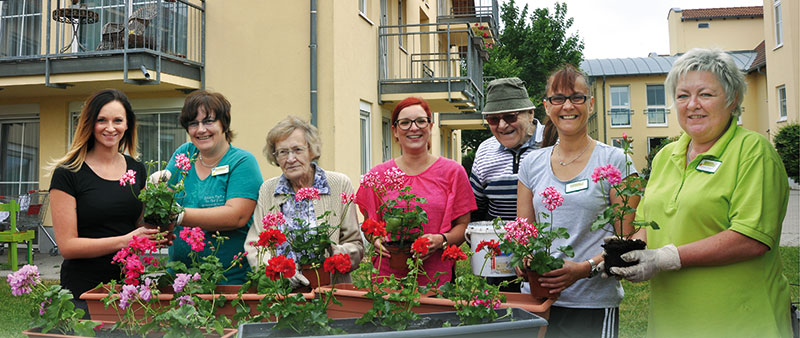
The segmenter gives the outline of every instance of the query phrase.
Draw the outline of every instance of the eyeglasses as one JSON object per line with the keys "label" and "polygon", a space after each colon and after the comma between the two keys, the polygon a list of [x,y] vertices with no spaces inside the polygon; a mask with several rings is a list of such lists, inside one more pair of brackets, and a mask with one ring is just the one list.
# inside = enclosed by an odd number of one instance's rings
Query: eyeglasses
{"label": "eyeglasses", "polygon": [[215,118],[213,119],[205,119],[201,121],[196,121],[196,120],[188,122],[187,124],[187,128],[190,129],[194,129],[198,128],[200,123],[201,123],[205,126],[204,127],[208,128],[214,125],[214,123],[218,120]]}
{"label": "eyeglasses", "polygon": [[290,149],[280,149],[276,150],[273,154],[278,160],[284,160],[288,158],[292,154],[296,157],[300,155],[304,154],[307,149],[306,147],[302,147],[298,146],[299,147],[294,147]]}
{"label": "eyeglasses", "polygon": [[488,124],[493,125],[498,125],[501,119],[505,121],[509,125],[517,121],[519,116],[520,112],[515,112],[513,113],[509,113],[500,115],[498,114],[490,115],[486,116],[486,120]]}
{"label": "eyeglasses", "polygon": [[409,130],[413,122],[418,128],[423,129],[427,127],[431,120],[427,117],[420,117],[413,120],[409,119],[400,119],[395,121],[395,125],[402,130]]}
{"label": "eyeglasses", "polygon": [[569,96],[560,95],[556,95],[545,98],[550,104],[558,105],[562,105],[566,102],[567,98],[572,104],[576,105],[583,104],[587,100],[588,96],[583,94],[574,94]]}

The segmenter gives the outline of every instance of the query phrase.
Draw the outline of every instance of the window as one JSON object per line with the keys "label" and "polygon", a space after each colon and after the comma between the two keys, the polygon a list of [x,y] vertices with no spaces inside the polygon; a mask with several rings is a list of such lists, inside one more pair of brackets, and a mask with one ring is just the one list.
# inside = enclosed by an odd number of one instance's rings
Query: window
{"label": "window", "polygon": [[[176,111],[172,112],[164,112],[152,111],[148,112],[136,111],[137,123],[137,150],[139,153],[139,158],[143,163],[151,160],[160,162],[154,170],[158,170],[162,169],[160,161],[169,162],[171,156],[176,149],[182,144],[186,142],[186,132],[180,124],[178,118],[180,113]],[[71,143],[78,120],[79,112],[73,112],[71,127],[69,133]]]}
{"label": "window", "polygon": [[781,0],[775,0],[773,4],[774,8],[775,35],[776,43],[776,47],[783,46],[782,22]]}
{"label": "window", "polygon": [[0,119],[0,149],[4,150],[0,154],[0,195],[20,195],[32,190],[39,188],[39,123],[38,118],[30,117],[30,118]]}
{"label": "window", "polygon": [[647,99],[647,107],[646,111],[647,115],[647,122],[648,126],[667,126],[666,114],[669,112],[666,108],[666,97],[663,85],[646,85]]}
{"label": "window", "polygon": [[370,120],[371,106],[368,102],[360,101],[360,139],[361,143],[360,150],[361,174],[365,174],[369,171],[371,164],[371,151],[370,146],[371,142],[370,127]]}
{"label": "window", "polygon": [[630,109],[629,86],[611,86],[610,90],[611,100],[611,107],[610,114],[612,127],[630,127]]}
{"label": "window", "polygon": [[[153,20],[149,21],[143,34],[143,39],[129,39],[129,48],[147,48],[155,50],[159,42],[158,34],[160,34],[161,51],[171,54],[185,57],[187,53],[188,7],[184,2],[170,2],[162,1],[160,9]],[[88,9],[93,10],[99,13],[100,21],[91,25],[81,25],[78,33],[81,44],[89,50],[93,50],[100,44],[102,35],[102,27],[108,23],[124,24],[126,6],[130,17],[135,11],[149,7],[156,8],[157,4],[152,0],[85,0],[81,3],[86,5]]]}
{"label": "window", "polygon": [[667,138],[665,137],[648,137],[648,154],[650,154],[653,149],[658,149],[661,145]]}
{"label": "window", "polygon": [[392,158],[392,137],[391,124],[389,118],[382,118],[382,135],[383,141],[382,139],[383,145],[382,160],[385,162]]}
{"label": "window", "polygon": [[619,148],[622,148],[622,138],[612,138],[612,146]]}
{"label": "window", "polygon": [[783,121],[787,120],[787,103],[786,90],[785,85],[781,85],[783,86],[778,87],[777,96],[778,94],[778,105],[779,117],[779,121]]}
{"label": "window", "polygon": [[399,46],[403,49],[406,44],[405,41],[407,38],[407,36],[403,34],[406,33],[406,17],[407,19],[405,1],[403,0],[398,0],[398,6],[397,10],[398,14],[398,19],[397,23],[400,27],[400,35],[398,39]]}
{"label": "window", "polygon": [[697,27],[700,29],[709,28],[709,23],[699,23],[698,22]]}
{"label": "window", "polygon": [[0,57],[35,55],[41,54],[40,47],[41,42],[42,10],[42,5],[43,1],[37,0],[15,0],[13,1],[0,1]]}

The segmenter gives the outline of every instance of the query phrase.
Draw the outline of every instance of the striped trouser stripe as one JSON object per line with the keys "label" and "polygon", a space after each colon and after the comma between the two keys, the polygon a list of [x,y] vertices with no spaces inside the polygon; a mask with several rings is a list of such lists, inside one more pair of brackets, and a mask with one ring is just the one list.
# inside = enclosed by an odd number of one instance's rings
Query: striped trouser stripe
{"label": "striped trouser stripe", "polygon": [[603,329],[601,338],[616,338],[614,334],[616,330],[614,330],[617,319],[615,308],[605,308],[604,311]]}

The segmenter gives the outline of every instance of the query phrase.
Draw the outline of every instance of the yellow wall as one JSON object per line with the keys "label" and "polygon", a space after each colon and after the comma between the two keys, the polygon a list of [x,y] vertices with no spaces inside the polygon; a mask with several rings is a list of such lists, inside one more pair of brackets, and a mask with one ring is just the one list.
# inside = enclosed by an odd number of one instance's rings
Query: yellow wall
{"label": "yellow wall", "polygon": [[[657,137],[671,138],[680,134],[682,130],[678,122],[677,111],[672,105],[672,99],[667,97],[666,103],[670,111],[667,115],[667,127],[648,126],[645,112],[647,107],[646,96],[646,85],[663,84],[667,74],[660,75],[607,77],[605,84],[605,96],[603,92],[603,85],[602,78],[596,79],[592,84],[592,89],[595,100],[595,106],[594,111],[598,113],[598,139],[608,144],[613,144],[612,138],[622,138],[622,132],[633,138],[634,162],[637,169],[646,168],[646,157],[648,150],[648,138]],[[762,88],[766,82],[763,75],[756,73],[747,74],[748,90],[743,103],[742,126],[766,135],[767,122],[764,115],[757,113],[764,110],[764,92]],[[605,111],[610,111],[610,86],[628,86],[630,95],[631,127],[612,127],[610,117],[604,113],[603,105],[605,101]],[[603,126],[605,124],[605,135]]]}
{"label": "yellow wall", "polygon": [[[764,38],[764,26],[762,18],[744,18],[704,20],[689,20],[681,21],[681,12],[670,11],[668,16],[670,47],[670,55],[687,52],[689,49],[698,47],[705,48],[718,48],[731,51],[740,50],[753,50]],[[709,23],[709,28],[698,28],[698,23]]]}
{"label": "yellow wall", "polygon": [[[783,28],[783,46],[776,46],[773,0],[764,0],[764,36],[767,61],[766,108],[763,113],[768,114],[770,137],[774,137],[780,128],[790,122],[800,122],[800,8],[797,1],[785,0],[781,1]],[[781,85],[785,85],[787,97],[787,118],[783,120],[779,119],[777,89]]]}

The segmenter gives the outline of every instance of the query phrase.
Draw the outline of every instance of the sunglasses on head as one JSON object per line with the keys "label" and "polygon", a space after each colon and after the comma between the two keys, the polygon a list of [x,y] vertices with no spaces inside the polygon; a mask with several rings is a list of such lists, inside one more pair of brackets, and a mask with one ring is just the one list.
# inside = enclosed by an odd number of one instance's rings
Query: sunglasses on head
{"label": "sunglasses on head", "polygon": [[499,124],[500,120],[504,120],[507,124],[511,124],[517,121],[520,112],[515,112],[513,113],[499,114],[487,115],[485,118],[488,124],[493,126]]}

